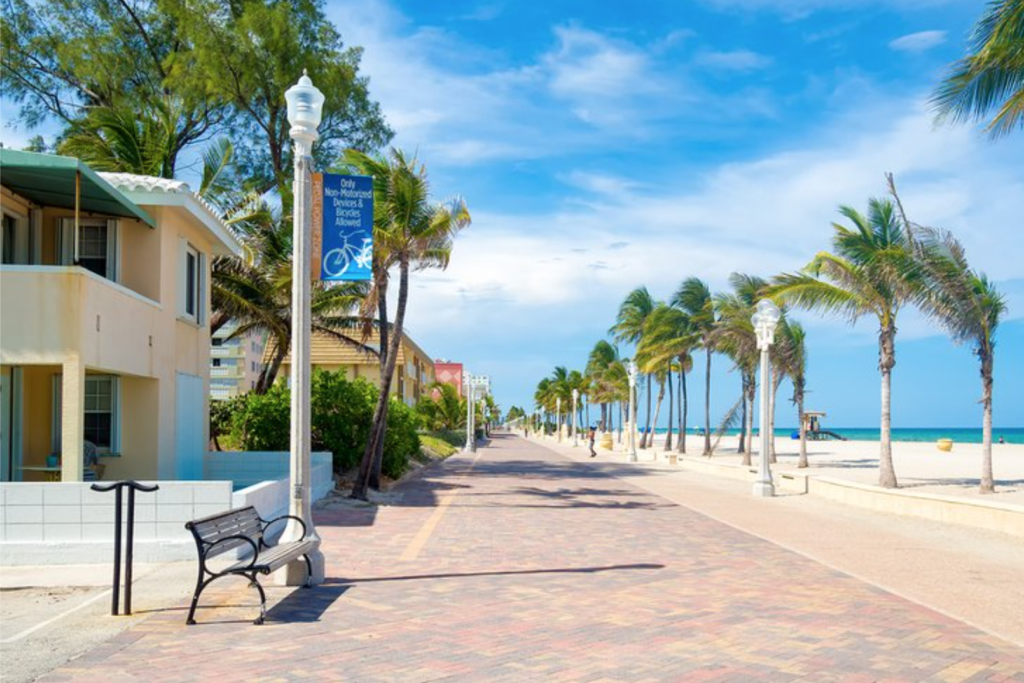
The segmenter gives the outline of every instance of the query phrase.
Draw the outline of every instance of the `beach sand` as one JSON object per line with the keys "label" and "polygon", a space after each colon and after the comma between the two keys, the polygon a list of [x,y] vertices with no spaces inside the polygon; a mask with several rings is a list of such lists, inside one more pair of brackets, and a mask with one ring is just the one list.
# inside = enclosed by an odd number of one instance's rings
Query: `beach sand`
{"label": "beach sand", "polygon": [[[984,495],[978,492],[982,459],[982,444],[955,444],[950,453],[940,452],[934,443],[914,442],[892,442],[894,467],[900,487],[908,490],[978,498],[987,501],[1024,506],[1024,444],[993,444],[993,472],[997,493]],[[874,485],[878,483],[879,441],[808,441],[807,447],[810,467],[802,470],[796,467],[799,442],[788,438],[776,437],[777,462],[772,469],[829,477]],[[727,436],[722,438],[713,457],[715,461],[740,464],[742,457],[736,453],[738,437]],[[703,438],[691,434],[687,436],[688,457],[700,457]],[[665,437],[662,433],[656,440],[659,454]],[[755,465],[759,442],[755,431]]]}

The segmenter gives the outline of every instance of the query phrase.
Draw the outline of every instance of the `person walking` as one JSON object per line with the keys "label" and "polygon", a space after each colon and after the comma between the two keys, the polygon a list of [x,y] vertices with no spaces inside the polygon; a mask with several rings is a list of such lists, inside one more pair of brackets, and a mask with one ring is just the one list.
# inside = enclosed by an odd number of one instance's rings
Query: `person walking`
{"label": "person walking", "polygon": [[590,457],[596,457],[595,445],[596,435],[596,431],[594,426],[590,426],[588,433],[588,444],[590,452]]}

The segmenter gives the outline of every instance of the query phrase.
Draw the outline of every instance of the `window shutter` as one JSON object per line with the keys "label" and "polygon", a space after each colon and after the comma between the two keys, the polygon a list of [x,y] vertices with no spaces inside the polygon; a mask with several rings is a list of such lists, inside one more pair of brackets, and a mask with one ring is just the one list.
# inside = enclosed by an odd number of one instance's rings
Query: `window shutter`
{"label": "window shutter", "polygon": [[121,378],[114,375],[111,379],[111,437],[110,452],[120,454],[120,450],[121,422],[120,417],[121,409]]}
{"label": "window shutter", "polygon": [[30,264],[42,264],[41,252],[43,239],[42,212],[40,209],[30,209],[29,213],[30,255]]}
{"label": "window shutter", "polygon": [[208,281],[207,272],[207,259],[205,253],[200,252],[198,255],[198,275],[197,273],[198,286],[196,316],[196,322],[201,326],[205,324],[207,319],[207,285]]}
{"label": "window shutter", "polygon": [[74,229],[75,227],[73,218],[62,218],[58,220],[58,257],[59,265],[74,265],[74,254],[75,238]]}
{"label": "window shutter", "polygon": [[51,435],[51,452],[56,453],[61,453],[62,433],[62,413],[61,409],[62,401],[62,374],[55,374],[52,378]]}
{"label": "window shutter", "polygon": [[187,240],[183,237],[179,237],[178,245],[177,272],[177,310],[178,316],[183,317],[187,315],[186,308],[187,278],[187,251],[188,245]]}
{"label": "window shutter", "polygon": [[115,219],[111,219],[107,221],[107,265],[106,275],[107,279],[116,282],[120,282],[120,260],[119,237],[119,221]]}

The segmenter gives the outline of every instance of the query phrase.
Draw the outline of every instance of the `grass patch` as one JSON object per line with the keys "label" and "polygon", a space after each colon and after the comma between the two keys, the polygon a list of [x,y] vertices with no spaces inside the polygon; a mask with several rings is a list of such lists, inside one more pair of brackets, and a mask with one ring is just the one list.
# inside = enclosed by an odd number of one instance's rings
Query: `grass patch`
{"label": "grass patch", "polygon": [[458,449],[446,441],[436,437],[424,434],[420,434],[420,438],[421,448],[426,451],[435,458],[446,458],[456,453]]}

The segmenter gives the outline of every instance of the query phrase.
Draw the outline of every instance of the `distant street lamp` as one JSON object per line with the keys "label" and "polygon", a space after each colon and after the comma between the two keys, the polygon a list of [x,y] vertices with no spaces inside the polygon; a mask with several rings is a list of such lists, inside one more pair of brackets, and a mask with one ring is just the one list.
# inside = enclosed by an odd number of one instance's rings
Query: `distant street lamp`
{"label": "distant street lamp", "polygon": [[572,420],[570,424],[570,428],[574,447],[578,447],[578,436],[576,427],[577,411],[577,404],[579,396],[579,391],[575,387],[572,391]]}
{"label": "distant street lamp", "polygon": [[776,328],[781,318],[781,311],[769,298],[758,301],[756,313],[751,318],[757,338],[757,347],[760,351],[760,379],[761,383],[760,410],[760,441],[761,441],[758,478],[753,487],[753,494],[764,497],[773,497],[775,492],[768,457],[770,439],[769,430],[769,349],[773,342]]}
{"label": "distant street lamp", "polygon": [[557,440],[560,444],[562,439],[562,435],[561,408],[561,397],[557,397],[556,402],[556,411],[557,415],[556,419],[557,435]]}
{"label": "distant street lamp", "polygon": [[629,452],[629,462],[637,462],[636,441],[636,429],[635,425],[636,417],[635,394],[637,376],[638,370],[634,361],[630,360],[628,366],[629,398],[629,432],[628,436]]}
{"label": "distant street lamp", "polygon": [[474,410],[472,376],[470,373],[464,373],[464,392],[467,405],[466,428],[466,444],[464,451],[468,453],[475,453],[475,443],[473,423]]}
{"label": "distant street lamp", "polygon": [[[282,535],[282,541],[311,540],[314,548],[308,552],[310,577],[305,577],[307,563],[299,561],[289,563],[279,580],[288,585],[323,582],[325,574],[324,557],[319,548],[321,540],[314,527],[311,509],[311,375],[310,354],[311,332],[311,280],[308,267],[296,268],[292,280],[292,312],[293,334],[292,342],[290,420],[290,483],[289,514],[302,520],[304,525],[290,519]],[[296,264],[309,264],[312,238],[312,156],[312,145],[317,140],[325,96],[313,85],[305,71],[297,84],[288,89],[285,94],[294,157],[293,210],[293,259]]]}

